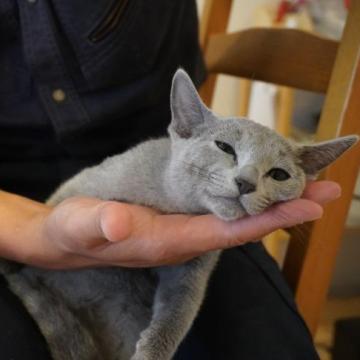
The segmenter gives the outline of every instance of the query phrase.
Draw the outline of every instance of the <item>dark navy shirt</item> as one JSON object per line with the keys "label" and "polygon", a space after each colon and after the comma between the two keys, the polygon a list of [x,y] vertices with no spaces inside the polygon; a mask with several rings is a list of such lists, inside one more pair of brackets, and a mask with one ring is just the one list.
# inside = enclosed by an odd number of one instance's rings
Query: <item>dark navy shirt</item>
{"label": "dark navy shirt", "polygon": [[56,185],[83,167],[98,162],[105,157],[122,151],[144,139],[165,134],[166,128],[170,120],[169,97],[171,78],[175,70],[180,66],[188,71],[197,85],[204,79],[204,68],[198,44],[196,7],[194,0],[95,0],[0,0],[0,188],[43,200]]}

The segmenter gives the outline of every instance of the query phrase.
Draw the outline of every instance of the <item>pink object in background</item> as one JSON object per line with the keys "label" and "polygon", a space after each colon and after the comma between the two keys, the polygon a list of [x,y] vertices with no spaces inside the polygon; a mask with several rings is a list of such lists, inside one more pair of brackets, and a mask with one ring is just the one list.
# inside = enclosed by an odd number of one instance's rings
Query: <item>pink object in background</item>
{"label": "pink object in background", "polygon": [[305,5],[307,1],[308,0],[281,0],[279,4],[277,10],[277,12],[275,20],[277,22],[281,22],[286,14],[288,13],[297,12],[301,6]]}

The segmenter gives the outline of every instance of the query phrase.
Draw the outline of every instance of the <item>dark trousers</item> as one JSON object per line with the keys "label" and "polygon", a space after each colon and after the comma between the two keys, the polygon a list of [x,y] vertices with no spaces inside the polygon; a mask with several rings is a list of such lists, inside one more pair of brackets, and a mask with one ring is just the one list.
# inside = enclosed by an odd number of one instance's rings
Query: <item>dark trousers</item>
{"label": "dark trousers", "polygon": [[250,244],[224,251],[220,261],[210,281],[205,302],[198,317],[195,322],[189,335],[183,343],[176,360],[184,359],[189,360],[201,359],[218,360],[302,360],[319,359],[313,345],[311,337],[305,324],[298,312],[291,293],[276,263],[267,253],[261,243]]}

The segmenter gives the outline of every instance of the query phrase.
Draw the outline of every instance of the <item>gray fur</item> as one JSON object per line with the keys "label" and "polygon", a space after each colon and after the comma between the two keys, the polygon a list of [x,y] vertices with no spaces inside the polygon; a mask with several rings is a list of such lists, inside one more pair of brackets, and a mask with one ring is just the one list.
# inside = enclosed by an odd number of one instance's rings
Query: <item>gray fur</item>
{"label": "gray fur", "polygon": [[[169,129],[170,137],[144,142],[123,154],[111,157],[99,165],[84,170],[61,186],[48,201],[52,206],[71,196],[82,195],[134,203],[153,207],[167,213],[192,213],[197,214],[212,213],[224,220],[231,221],[246,215],[258,214],[274,203],[299,197],[304,189],[306,178],[327,165],[358,140],[354,137],[343,138],[317,147],[301,147],[288,141],[267,128],[248,120],[231,118],[222,119],[213,114],[200,100],[195,89],[186,73],[180,69],[174,76],[171,95],[172,120]],[[202,303],[208,280],[220,253],[216,251],[199,257],[181,265],[144,269],[109,268],[62,271],[45,270],[27,266],[4,272],[12,289],[21,299],[38,324],[48,342],[55,360],[81,360],[100,359],[165,360],[171,358],[190,327]],[[271,168],[281,168],[289,172],[290,178],[284,181],[273,180],[268,173]],[[256,187],[255,191],[239,196],[239,186],[235,180],[240,178],[250,182]],[[225,142],[233,147],[237,159],[220,149],[214,141]]]}

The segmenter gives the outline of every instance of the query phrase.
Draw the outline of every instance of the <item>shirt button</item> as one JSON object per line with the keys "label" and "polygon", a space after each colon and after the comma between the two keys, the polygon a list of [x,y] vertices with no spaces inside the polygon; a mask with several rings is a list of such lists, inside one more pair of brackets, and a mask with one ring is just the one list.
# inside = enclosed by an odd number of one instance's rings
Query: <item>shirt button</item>
{"label": "shirt button", "polygon": [[55,102],[59,103],[63,102],[66,98],[66,96],[65,92],[61,89],[57,89],[52,92],[52,97]]}

